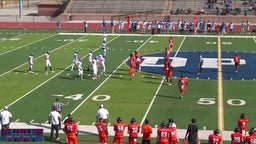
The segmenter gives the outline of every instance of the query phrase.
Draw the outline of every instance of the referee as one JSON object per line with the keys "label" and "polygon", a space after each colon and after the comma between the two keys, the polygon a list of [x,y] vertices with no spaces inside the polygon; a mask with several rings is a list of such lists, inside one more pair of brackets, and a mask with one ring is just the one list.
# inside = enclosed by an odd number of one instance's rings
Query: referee
{"label": "referee", "polygon": [[70,100],[69,100],[65,103],[60,102],[58,97],[57,99],[56,97],[56,101],[52,104],[52,108],[56,108],[56,111],[60,113],[61,115],[62,113],[62,109],[64,106],[68,106],[70,102]]}

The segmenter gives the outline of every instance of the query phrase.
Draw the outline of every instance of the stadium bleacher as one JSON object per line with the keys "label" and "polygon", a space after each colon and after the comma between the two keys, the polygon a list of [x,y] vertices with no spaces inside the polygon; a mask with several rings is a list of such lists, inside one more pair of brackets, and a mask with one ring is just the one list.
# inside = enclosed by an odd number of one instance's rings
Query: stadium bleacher
{"label": "stadium bleacher", "polygon": [[[249,19],[253,24],[254,22],[248,17],[252,17],[255,15],[255,11],[249,10],[252,9],[252,5],[249,3],[244,4],[244,1],[238,0],[227,0],[225,4],[223,0],[165,0],[101,0],[71,0],[64,13],[57,18],[57,20],[82,20],[86,19],[99,21],[103,19],[108,20],[114,19],[116,20],[125,18],[129,15],[134,19],[142,19],[146,20],[151,19],[158,20],[162,20],[166,17],[171,17],[175,21],[179,19],[190,21],[194,16],[202,18],[206,18],[211,21],[215,21],[219,22],[223,21],[225,15],[225,21],[229,23],[234,21],[238,23],[242,20],[246,20]],[[224,15],[223,10],[226,6],[228,3],[230,10]],[[219,9],[219,15],[217,15],[217,6]],[[233,15],[236,15],[235,20],[234,19]],[[247,17],[243,16],[247,13]],[[177,13],[177,10],[182,11]]]}
{"label": "stadium bleacher", "polygon": [[102,14],[107,13],[118,14],[131,13],[145,11],[163,10],[164,6],[166,0],[153,1],[143,0],[137,1],[139,0],[128,0],[130,1],[122,0],[77,0],[75,1],[71,1],[72,5],[72,7],[70,11],[72,13],[87,13],[85,14],[92,13]]}

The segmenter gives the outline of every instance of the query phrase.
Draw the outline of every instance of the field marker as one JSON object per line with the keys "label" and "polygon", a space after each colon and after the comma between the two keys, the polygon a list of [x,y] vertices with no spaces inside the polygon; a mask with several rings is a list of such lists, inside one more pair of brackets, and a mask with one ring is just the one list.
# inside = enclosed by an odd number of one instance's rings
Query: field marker
{"label": "field marker", "polygon": [[61,97],[65,95],[62,94],[54,94],[51,96]]}
{"label": "field marker", "polygon": [[33,123],[34,122],[33,118],[29,123]]}
{"label": "field marker", "polygon": [[17,119],[17,120],[14,121],[17,122],[21,119]]}
{"label": "field marker", "polygon": [[154,102],[159,91],[164,82],[165,78],[166,77],[163,77],[161,82],[156,92],[153,97],[153,98],[150,103],[150,105],[149,105],[147,110],[140,124],[141,126],[143,124],[145,120],[147,115],[148,115],[149,111],[151,108],[153,104],[153,102]]}

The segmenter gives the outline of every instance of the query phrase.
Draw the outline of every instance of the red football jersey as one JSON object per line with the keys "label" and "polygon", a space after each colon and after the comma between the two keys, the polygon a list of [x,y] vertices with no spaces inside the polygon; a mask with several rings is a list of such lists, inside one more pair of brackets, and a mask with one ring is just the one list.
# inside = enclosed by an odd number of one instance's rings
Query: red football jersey
{"label": "red football jersey", "polygon": [[238,119],[237,123],[238,121],[238,126],[240,129],[241,130],[246,130],[249,120],[247,119]]}
{"label": "red football jersey", "polygon": [[138,134],[140,130],[140,125],[138,124],[129,124],[128,127],[128,132],[129,136],[134,138],[139,136],[138,135]]}
{"label": "red football jersey", "polygon": [[102,137],[106,136],[106,123],[100,122],[96,124],[96,127],[98,131],[100,137]]}
{"label": "red football jersey", "polygon": [[115,123],[114,125],[115,137],[124,137],[124,132],[126,125],[125,123]]}
{"label": "red football jersey", "polygon": [[157,130],[158,144],[165,144],[166,143],[167,144],[168,143],[169,133],[170,132],[168,128],[160,128]]}
{"label": "red football jersey", "polygon": [[246,137],[245,142],[247,142],[249,144],[256,144],[256,135],[250,135]]}
{"label": "red football jersey", "polygon": [[222,137],[217,135],[211,134],[210,134],[208,138],[209,144],[221,144],[222,142]]}
{"label": "red football jersey", "polygon": [[75,136],[77,132],[78,126],[76,123],[71,123],[73,124],[67,123],[66,123],[64,127],[64,129],[67,135],[70,136]]}
{"label": "red football jersey", "polygon": [[240,64],[240,56],[236,55],[234,57],[234,62],[238,64],[239,62]]}
{"label": "red football jersey", "polygon": [[232,133],[231,135],[231,139],[233,142],[233,144],[239,144],[243,143],[243,137],[241,133]]}

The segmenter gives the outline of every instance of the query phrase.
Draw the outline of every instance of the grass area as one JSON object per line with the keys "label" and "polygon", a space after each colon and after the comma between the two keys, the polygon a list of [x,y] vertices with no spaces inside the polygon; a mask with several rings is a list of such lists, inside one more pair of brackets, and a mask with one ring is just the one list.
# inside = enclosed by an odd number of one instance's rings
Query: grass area
{"label": "grass area", "polygon": [[[195,117],[198,121],[199,130],[206,126],[209,130],[219,128],[220,120],[219,109],[223,109],[224,114],[220,121],[224,124],[223,130],[232,131],[236,125],[236,121],[241,113],[245,112],[250,120],[248,128],[255,126],[256,122],[252,121],[254,118],[254,105],[255,81],[251,79],[256,77],[253,73],[250,80],[245,80],[207,79],[207,75],[217,75],[218,71],[216,68],[205,68],[205,74],[198,78],[190,77],[197,69],[197,58],[191,53],[200,51],[212,53],[213,55],[207,53],[206,58],[216,58],[218,47],[218,41],[217,37],[207,36],[175,36],[175,46],[172,53],[172,57],[179,57],[186,58],[186,63],[184,67],[178,67],[174,68],[173,86],[165,84],[162,73],[147,73],[145,66],[142,73],[135,72],[135,80],[129,80],[128,72],[129,68],[126,63],[130,53],[136,50],[144,57],[150,54],[160,54],[164,52],[164,48],[168,45],[168,35],[155,36],[147,35],[108,35],[106,66],[107,76],[102,75],[96,80],[91,79],[92,71],[87,71],[88,62],[87,57],[89,50],[92,50],[94,56],[101,54],[101,47],[102,39],[101,34],[87,35],[76,34],[72,35],[66,35],[58,34],[54,31],[46,30],[42,31],[22,30],[0,30],[0,65],[2,66],[0,70],[0,107],[8,106],[13,115],[13,121],[22,122],[45,123],[50,110],[50,107],[58,94],[61,101],[71,100],[69,106],[64,108],[63,113],[64,117],[70,112],[80,125],[91,125],[95,124],[95,115],[99,104],[103,103],[110,112],[111,117],[110,126],[115,122],[116,117],[121,116],[124,122],[128,122],[132,117],[136,118],[138,123],[142,123],[145,118],[149,118],[152,126],[156,127],[163,121],[167,121],[171,117],[174,119],[179,129],[185,129],[191,118]],[[249,74],[243,72],[250,71],[256,71],[255,66],[246,54],[255,54],[255,37],[221,37],[221,42],[220,46],[224,56],[232,59],[232,54],[236,51],[241,54],[247,63],[241,66],[241,73],[235,75],[233,72],[233,65],[223,65],[223,69],[222,73],[242,77]],[[79,58],[83,58],[83,65],[85,77],[84,81],[80,80],[77,71],[70,71],[70,67],[74,50],[78,51]],[[180,73],[184,73],[188,74],[188,86],[184,99],[179,100],[179,92],[177,84]],[[54,71],[46,76],[44,70],[44,54],[47,50],[51,51],[50,56]],[[35,74],[28,74],[28,56],[32,51],[35,55],[34,63],[33,67]],[[98,137],[94,135],[80,135],[81,142],[92,143],[96,143]],[[46,134],[45,134],[45,143],[57,143],[50,141]],[[223,106],[219,107],[218,103],[221,98],[223,101]],[[223,96],[219,97],[220,88],[223,90]],[[78,94],[82,96],[80,99],[74,99]],[[223,86],[219,86],[219,81],[223,81]],[[161,59],[155,65],[161,64]],[[224,53],[233,53],[226,56]],[[159,67],[159,71],[162,71],[162,67]],[[226,64],[230,62],[223,61]]]}

